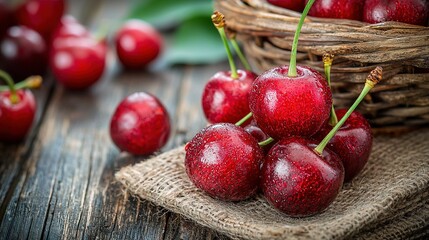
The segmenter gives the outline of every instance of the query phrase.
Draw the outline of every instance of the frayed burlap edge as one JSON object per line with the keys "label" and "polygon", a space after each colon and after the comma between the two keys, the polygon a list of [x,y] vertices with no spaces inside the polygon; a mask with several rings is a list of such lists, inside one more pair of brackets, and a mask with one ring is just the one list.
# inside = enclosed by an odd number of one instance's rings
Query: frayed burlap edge
{"label": "frayed burlap edge", "polygon": [[[183,163],[184,159],[184,149],[180,147],[133,166],[125,167],[116,174],[116,178],[132,193],[182,215],[203,225],[212,228],[233,238],[254,239],[337,239],[373,233],[377,236],[405,236],[411,233],[415,227],[426,226],[428,218],[405,218],[406,214],[421,209],[426,209],[428,203],[418,199],[428,199],[429,173],[429,131],[425,130],[420,132],[406,135],[399,138],[391,139],[385,137],[375,139],[373,151],[369,162],[361,175],[351,183],[345,185],[334,203],[324,212],[316,216],[305,218],[290,218],[272,208],[261,195],[249,200],[235,203],[218,201],[209,197],[194,187],[186,175]],[[391,230],[379,231],[370,228],[379,225]]]}

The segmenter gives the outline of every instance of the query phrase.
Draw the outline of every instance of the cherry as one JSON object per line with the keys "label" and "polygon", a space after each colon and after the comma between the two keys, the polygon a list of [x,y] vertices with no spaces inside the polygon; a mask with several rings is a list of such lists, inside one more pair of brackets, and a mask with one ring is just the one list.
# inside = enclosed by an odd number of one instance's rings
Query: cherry
{"label": "cherry", "polygon": [[0,42],[0,68],[7,72],[15,79],[20,81],[32,75],[42,75],[46,72],[48,58],[47,47],[44,40],[38,33],[31,29],[24,26],[15,26],[10,28],[9,28],[2,40]]}
{"label": "cherry", "polygon": [[170,133],[170,122],[168,112],[159,100],[154,96],[148,93],[143,92],[139,92],[131,95],[122,100],[115,110],[110,123],[110,135],[114,143],[120,150],[128,152],[135,155],[148,155],[158,150],[165,145],[168,140]]}
{"label": "cherry", "polygon": [[33,29],[38,32],[46,39],[48,38],[59,22],[65,10],[65,5],[66,5],[64,0],[27,0],[17,8],[16,13],[16,17],[19,23]]}
{"label": "cherry", "polygon": [[311,16],[325,18],[346,19],[357,20],[362,21],[362,16],[364,1],[362,0],[317,0],[314,4],[310,10],[308,14]]}
{"label": "cherry", "polygon": [[292,135],[310,136],[316,133],[329,116],[330,109],[332,104],[332,94],[323,76],[316,71],[308,67],[300,66],[296,66],[296,59],[298,39],[304,20],[314,0],[310,0],[303,12],[296,31],[292,47],[291,61],[289,66],[282,66],[271,69],[260,75],[254,82],[249,96],[250,108],[256,121],[263,131],[275,139],[281,139]]}
{"label": "cherry", "polygon": [[[0,70],[0,76],[9,84],[9,89],[5,91],[0,91],[0,142],[7,142],[11,143],[18,142],[24,139],[30,128],[34,119],[37,107],[35,99],[30,90],[16,89],[16,88],[11,78],[7,73]],[[32,88],[40,86],[41,82],[41,77],[32,77],[23,82],[22,86]]]}
{"label": "cherry", "polygon": [[305,5],[305,0],[268,0],[266,1],[273,5],[274,5],[288,9],[300,12],[304,9]]}
{"label": "cherry", "polygon": [[424,0],[366,0],[365,3],[363,13],[363,21],[370,23],[378,23],[388,21],[395,21],[418,25],[426,26],[428,22],[429,10],[429,2]]}
{"label": "cherry", "polygon": [[344,177],[344,170],[341,161],[336,154],[328,150],[323,151],[323,155],[320,155],[313,150],[316,144],[300,137],[292,137],[280,141],[272,147],[264,161],[262,169],[261,186],[265,197],[273,206],[290,216],[297,217],[313,215],[322,211],[328,207],[334,200],[338,194],[342,186]]}
{"label": "cherry", "polygon": [[265,197],[276,208],[290,216],[297,217],[313,215],[322,211],[330,205],[338,194],[342,186],[344,178],[344,170],[341,158],[330,150],[325,148],[332,138],[342,126],[365,96],[381,79],[381,68],[377,67],[367,78],[364,89],[356,101],[348,111],[344,115],[338,123],[315,148],[314,140],[308,140],[301,137],[292,137],[284,139],[277,143],[269,152],[262,167],[261,186]]}
{"label": "cherry", "polygon": [[67,37],[56,40],[50,55],[50,67],[56,79],[67,88],[75,90],[81,90],[89,87],[98,81],[101,77],[105,69],[107,49],[105,40],[99,41],[91,37]]}
{"label": "cherry", "polygon": [[163,45],[163,41],[162,37],[158,31],[147,23],[141,20],[133,19],[127,21],[116,34],[115,40],[116,48],[116,52],[120,61],[125,68],[136,69],[144,67],[156,59],[162,51]]}
{"label": "cherry", "polygon": [[246,70],[237,70],[227,41],[224,29],[225,23],[224,16],[219,12],[215,12],[212,16],[212,20],[218,30],[226,49],[231,69],[230,71],[222,71],[215,74],[207,83],[204,88],[202,98],[202,105],[204,113],[208,121],[212,123],[226,122],[233,123],[237,122],[244,116],[250,112],[249,105],[249,92],[253,82],[257,75],[250,71]]}
{"label": "cherry", "polygon": [[262,162],[262,152],[258,145],[257,141],[240,127],[229,123],[219,123],[210,126],[199,132],[185,147],[186,152],[185,161],[186,172],[190,179],[197,187],[213,197],[218,199],[230,201],[237,201],[246,199],[252,196],[257,192],[260,173],[260,166]]}
{"label": "cherry", "polygon": [[[361,172],[369,158],[372,146],[373,138],[371,128],[367,120],[358,112],[353,112],[344,124],[330,141],[327,147],[339,156],[343,163],[345,171],[345,180],[346,182],[350,181]],[[326,136],[333,127],[326,123],[317,134],[313,137],[318,140],[322,140],[324,136]],[[336,114],[339,118],[343,117],[346,112],[346,109],[336,110]]]}
{"label": "cherry", "polygon": [[[249,133],[251,135],[259,142],[260,142],[260,145],[264,151],[264,153],[267,153],[270,149],[276,142],[271,140],[270,136],[269,136],[264,132],[262,130],[257,124],[255,120],[253,118],[250,122],[250,123],[243,127],[245,131]],[[265,144],[261,144],[267,141],[271,141]]]}

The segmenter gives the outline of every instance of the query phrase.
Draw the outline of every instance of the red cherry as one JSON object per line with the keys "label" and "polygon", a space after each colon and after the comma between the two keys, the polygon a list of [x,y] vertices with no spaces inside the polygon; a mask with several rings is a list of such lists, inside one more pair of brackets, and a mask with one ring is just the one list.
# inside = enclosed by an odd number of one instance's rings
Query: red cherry
{"label": "red cherry", "polygon": [[45,39],[49,39],[48,38],[59,22],[65,10],[65,0],[28,0],[21,4],[16,11],[16,17],[19,23],[19,24],[27,26],[33,29],[41,34]]}
{"label": "red cherry", "polygon": [[252,196],[257,192],[260,173],[260,165],[262,162],[262,152],[256,140],[242,128],[229,123],[220,123],[209,126],[198,133],[186,146],[185,164],[187,173],[192,182],[200,189],[215,198],[231,201],[237,201],[246,199]]}
{"label": "red cherry", "polygon": [[107,49],[105,41],[97,41],[96,39],[88,37],[69,37],[67,38],[62,38],[56,41],[51,52],[50,61],[50,66],[56,79],[67,88],[77,90],[88,88],[100,79],[105,69]]}
{"label": "red cherry", "polygon": [[112,117],[110,125],[110,135],[113,141],[120,150],[136,155],[145,155],[150,154],[158,150],[165,145],[168,140],[170,133],[170,124],[168,112],[159,100],[153,95],[143,92],[139,92],[126,97],[117,107]]}
{"label": "red cherry", "polygon": [[276,208],[290,216],[297,217],[313,215],[322,211],[328,207],[334,200],[338,194],[342,186],[344,177],[344,169],[340,159],[332,152],[328,150],[323,151],[323,155],[320,155],[314,151],[315,144],[309,141],[299,137],[292,137],[279,142],[272,147],[263,163],[262,171],[261,184],[264,195],[269,202]]}
{"label": "red cherry", "polygon": [[38,33],[31,29],[23,26],[16,26],[9,28],[3,39],[0,42],[0,68],[9,73],[12,77],[18,81],[20,81],[32,75],[42,75],[45,73],[47,66],[47,48],[44,40]]}
{"label": "red cherry", "polygon": [[[327,146],[331,150],[339,156],[343,163],[345,171],[345,181],[351,181],[364,167],[368,160],[371,151],[373,139],[370,126],[366,119],[358,112],[353,112],[347,120],[330,141]],[[327,135],[332,128],[329,124],[325,124],[321,129],[314,137],[316,139],[320,141]],[[347,110],[345,109],[336,110],[337,118],[342,118]]]}
{"label": "red cherry", "polygon": [[311,136],[317,132],[329,116],[332,103],[332,96],[328,84],[321,74],[309,67],[297,66],[297,77],[288,77],[289,66],[281,66],[267,71],[261,75],[255,80],[249,96],[251,110],[254,118],[262,130],[275,139],[281,139],[290,136],[298,135],[301,136]]}
{"label": "red cherry", "polygon": [[[254,137],[257,141],[258,142],[262,142],[267,140],[271,137],[264,132],[262,130],[257,124],[255,120],[253,118],[250,122],[250,123],[243,127],[246,132],[247,132]],[[271,148],[276,142],[277,141],[274,141],[269,144],[265,146],[261,146],[264,151],[264,153],[268,153],[268,152]]]}
{"label": "red cherry", "polygon": [[309,12],[308,15],[316,17],[327,18],[345,19],[358,20],[362,20],[362,16],[364,1],[362,0],[316,0]]}
{"label": "red cherry", "polygon": [[217,123],[221,122],[236,123],[250,112],[249,105],[249,100],[248,100],[250,89],[254,80],[258,76],[254,73],[249,71],[238,70],[238,79],[233,79],[230,72],[223,71],[215,74],[208,82],[205,86],[202,97],[202,103],[204,114],[210,123]]}
{"label": "red cherry", "polygon": [[363,13],[363,21],[371,23],[378,23],[388,21],[395,21],[418,25],[426,26],[428,22],[429,12],[429,2],[424,0],[366,0],[365,3]]}
{"label": "red cherry", "polygon": [[120,61],[124,67],[132,69],[141,68],[147,65],[156,59],[160,53],[163,47],[163,39],[157,30],[144,21],[134,19],[128,21],[120,28],[119,32],[117,32],[115,41],[117,54]]}
{"label": "red cherry", "polygon": [[12,103],[10,98],[11,94],[9,91],[0,92],[0,142],[17,142],[23,140],[27,134],[32,124],[33,120],[35,116],[36,108],[36,104],[35,99],[31,91],[27,90],[17,90],[16,93],[19,101],[16,103]]}
{"label": "red cherry", "polygon": [[304,9],[305,5],[305,0],[267,0],[269,3],[277,6],[292,10],[300,12]]}

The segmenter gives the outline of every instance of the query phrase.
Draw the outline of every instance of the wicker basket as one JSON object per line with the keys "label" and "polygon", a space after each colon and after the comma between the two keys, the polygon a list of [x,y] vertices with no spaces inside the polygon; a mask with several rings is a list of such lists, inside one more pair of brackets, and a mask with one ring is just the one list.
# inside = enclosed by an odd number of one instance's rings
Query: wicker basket
{"label": "wicker basket", "polygon": [[[367,117],[376,133],[400,133],[424,126],[429,126],[429,27],[425,27],[393,22],[389,22],[381,24],[369,24],[353,20],[331,19],[308,17],[305,22],[300,36],[297,61],[301,64],[310,66],[323,73],[323,64],[320,58],[325,51],[335,55],[334,63],[332,69],[332,82],[335,106],[348,108],[353,102],[361,91],[366,76],[377,65],[382,66],[384,70],[382,83],[375,87],[358,109]],[[248,57],[262,72],[272,67],[289,63],[290,51],[300,13],[270,5],[264,0],[215,0],[215,8],[225,15],[228,31],[237,33],[237,39],[241,42]]]}

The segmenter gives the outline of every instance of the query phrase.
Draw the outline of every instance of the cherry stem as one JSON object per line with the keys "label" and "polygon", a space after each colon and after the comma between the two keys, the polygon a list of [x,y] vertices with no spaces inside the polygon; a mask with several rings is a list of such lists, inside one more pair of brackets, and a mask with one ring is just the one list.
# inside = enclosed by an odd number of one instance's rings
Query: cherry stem
{"label": "cherry stem", "polygon": [[249,63],[241,50],[234,36],[234,37],[231,37],[230,40],[231,43],[241,62],[246,70],[251,71],[252,71],[252,69]]}
{"label": "cherry stem", "polygon": [[[40,76],[31,76],[26,79],[25,80],[14,85],[15,89],[15,90],[24,89],[32,89],[39,88],[41,85],[42,81],[42,77]],[[0,91],[8,91],[10,90],[9,87],[1,86],[0,87]]]}
{"label": "cherry stem", "polygon": [[236,126],[240,126],[249,119],[253,116],[253,113],[251,112],[249,113],[235,124]]}
{"label": "cherry stem", "polygon": [[[331,68],[334,56],[333,54],[325,53],[323,55],[323,59],[325,76],[327,80],[329,86],[332,91],[331,84]],[[330,115],[329,123],[331,126],[335,126],[338,122],[338,119],[336,113],[335,114],[334,104],[332,103]]]}
{"label": "cherry stem", "polygon": [[327,135],[314,150],[314,151],[320,155],[322,155],[322,153],[324,149],[328,143],[341,127],[352,113],[359,104],[367,94],[382,78],[382,68],[380,67],[376,67],[370,74],[366,79],[365,85],[362,91],[359,96],[354,103],[349,109],[346,113],[341,119],[332,129]]}
{"label": "cherry stem", "polygon": [[7,84],[11,94],[10,95],[10,100],[12,104],[15,104],[19,102],[19,98],[16,92],[16,90],[14,82],[11,77],[8,73],[2,70],[0,70],[0,76]]}
{"label": "cherry stem", "polygon": [[231,50],[229,46],[225,32],[224,25],[225,27],[225,21],[224,16],[221,12],[215,11],[211,17],[213,23],[217,29],[220,35],[226,51],[227,53],[228,59],[230,66],[231,72],[231,76],[233,79],[237,79],[238,77],[237,69],[235,63],[233,59],[233,54],[232,56]]}
{"label": "cherry stem", "polygon": [[273,138],[269,137],[269,138],[263,141],[258,143],[258,145],[263,146],[265,146],[273,142],[275,140]]}
{"label": "cherry stem", "polygon": [[297,70],[296,65],[297,67],[296,61],[297,55],[298,41],[302,26],[307,15],[309,11],[315,0],[309,0],[306,5],[305,8],[302,13],[298,24],[296,29],[292,46],[291,55],[288,73],[288,77],[296,77],[297,75]]}

